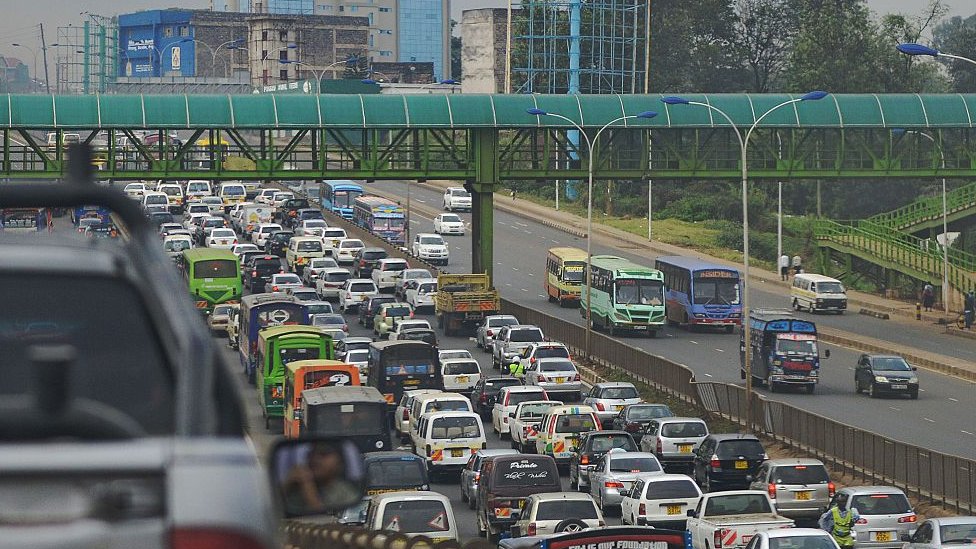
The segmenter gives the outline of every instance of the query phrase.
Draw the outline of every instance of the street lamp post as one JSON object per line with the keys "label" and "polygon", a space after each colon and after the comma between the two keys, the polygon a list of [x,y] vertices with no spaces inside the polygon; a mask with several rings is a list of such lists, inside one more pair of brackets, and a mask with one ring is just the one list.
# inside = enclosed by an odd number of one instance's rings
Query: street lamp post
{"label": "street lamp post", "polygon": [[660,100],[667,105],[692,105],[705,107],[721,115],[728,123],[737,136],[740,146],[741,189],[742,199],[743,233],[742,324],[744,351],[743,356],[746,386],[746,423],[751,429],[752,423],[752,404],[753,384],[751,363],[752,357],[751,348],[749,316],[749,276],[750,270],[748,204],[748,178],[747,155],[748,144],[752,133],[766,116],[785,106],[805,101],[822,99],[828,93],[823,91],[812,91],[800,97],[782,102],[770,108],[756,118],[744,135],[726,112],[712,105],[675,96],[665,97]]}
{"label": "street lamp post", "polygon": [[592,324],[590,308],[592,291],[591,281],[592,277],[591,269],[592,253],[592,199],[594,172],[594,146],[598,141],[602,132],[619,122],[627,120],[640,118],[647,119],[654,118],[658,113],[654,111],[645,111],[635,115],[626,115],[613,119],[599,128],[592,139],[588,135],[581,125],[569,118],[560,114],[552,113],[536,108],[529,108],[526,113],[536,116],[550,116],[567,122],[577,129],[586,141],[588,160],[587,227],[586,250],[587,260],[585,282],[586,296],[585,335],[584,350],[587,357],[591,354]]}
{"label": "street lamp post", "polygon": [[942,57],[967,62],[976,65],[976,60],[961,56],[945,53],[930,47],[915,43],[903,43],[897,45],[896,48],[901,53],[911,56],[930,56],[934,58],[938,58]]}
{"label": "street lamp post", "polygon": [[32,69],[31,75],[31,79],[37,79],[37,55],[33,48],[19,43],[12,43],[11,46],[24,48],[31,52],[33,59]]}
{"label": "street lamp post", "polygon": [[317,77],[316,84],[316,92],[319,96],[321,93],[321,83],[325,73],[333,67],[341,64],[345,64],[346,60],[335,62],[320,69],[318,67],[299,61],[279,59],[279,62],[283,64],[291,64],[306,67]]}

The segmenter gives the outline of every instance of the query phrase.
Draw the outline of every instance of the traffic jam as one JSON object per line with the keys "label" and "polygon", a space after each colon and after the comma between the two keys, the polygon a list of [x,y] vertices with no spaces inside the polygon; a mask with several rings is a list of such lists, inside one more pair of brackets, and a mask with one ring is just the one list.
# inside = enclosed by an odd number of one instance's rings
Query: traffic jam
{"label": "traffic jam", "polygon": [[[445,541],[481,537],[501,547],[601,548],[796,549],[927,547],[976,543],[976,517],[920,517],[905,492],[894,486],[844,486],[819,459],[770,455],[759,437],[701,417],[678,416],[664,403],[645,401],[638,383],[584,381],[586,365],[541,329],[502,312],[500,296],[486,274],[439,272],[428,265],[452,266],[446,238],[464,236],[472,197],[460,186],[444,191],[443,213],[428,221],[430,231],[407,236],[407,213],[399,203],[367,194],[353,181],[325,181],[313,192],[301,184],[261,187],[250,182],[129,182],[121,191],[140,206],[187,287],[191,300],[245,385],[245,405],[257,408],[267,434],[285,439],[271,456],[272,484],[286,515]],[[592,257],[590,296],[584,283],[587,256],[581,249],[554,247],[537,267],[552,306],[579,307],[597,330],[653,337],[667,323],[731,332],[743,321],[736,271],[676,256],[659,258],[653,268],[610,256]],[[759,311],[746,317],[752,324],[753,372],[774,391],[796,386],[813,393],[819,364],[815,324],[781,312]],[[912,367],[895,357],[865,354],[858,366],[858,391],[901,390],[916,399],[918,387]],[[94,238],[117,238],[121,230],[103,208],[78,207],[70,215],[78,233]],[[673,306],[669,291],[683,276],[698,283],[713,303],[707,315]],[[882,387],[872,369],[901,374]],[[364,230],[385,243],[377,247],[355,236]]]}

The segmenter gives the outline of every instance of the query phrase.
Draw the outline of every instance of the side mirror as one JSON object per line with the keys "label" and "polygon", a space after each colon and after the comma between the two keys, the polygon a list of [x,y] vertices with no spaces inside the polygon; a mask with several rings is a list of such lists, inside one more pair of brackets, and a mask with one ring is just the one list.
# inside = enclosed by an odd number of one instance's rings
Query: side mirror
{"label": "side mirror", "polygon": [[912,371],[917,371],[918,369],[918,367],[917,366],[913,366],[911,367]]}
{"label": "side mirror", "polygon": [[831,353],[830,349],[826,349],[824,352],[824,358],[830,359]]}
{"label": "side mirror", "polygon": [[361,501],[364,495],[365,481],[363,457],[354,442],[336,438],[285,439],[280,441],[272,448],[269,463],[269,472],[275,497],[286,518],[314,515],[320,515],[345,509]]}
{"label": "side mirror", "polygon": [[515,417],[515,412],[511,412],[508,414],[509,418],[513,418],[513,420],[516,416]]}
{"label": "side mirror", "polygon": [[695,518],[697,515],[695,510],[689,509],[687,512],[687,516],[693,518]]}

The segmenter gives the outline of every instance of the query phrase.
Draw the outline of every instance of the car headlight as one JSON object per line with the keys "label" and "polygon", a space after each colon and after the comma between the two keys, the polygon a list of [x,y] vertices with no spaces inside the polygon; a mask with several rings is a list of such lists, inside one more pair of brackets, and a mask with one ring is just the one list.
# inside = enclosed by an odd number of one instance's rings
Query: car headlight
{"label": "car headlight", "polygon": [[693,317],[698,318],[705,318],[706,316],[706,315],[701,313],[697,313],[693,315],[695,316]]}
{"label": "car headlight", "polygon": [[919,382],[917,377],[910,377],[908,381],[909,384],[916,384]]}
{"label": "car headlight", "polygon": [[883,376],[875,376],[875,381],[881,383],[886,383],[889,381],[887,377]]}

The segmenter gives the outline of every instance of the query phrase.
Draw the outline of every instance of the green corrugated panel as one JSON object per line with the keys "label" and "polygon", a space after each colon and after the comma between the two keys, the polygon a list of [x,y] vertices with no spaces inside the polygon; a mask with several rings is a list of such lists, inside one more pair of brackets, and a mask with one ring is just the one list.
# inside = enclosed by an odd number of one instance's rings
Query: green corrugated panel
{"label": "green corrugated panel", "polygon": [[361,96],[366,124],[375,127],[408,127],[408,121],[405,104],[402,95],[365,95]]}
{"label": "green corrugated panel", "polygon": [[960,120],[969,120],[969,115],[967,112],[965,103],[961,96],[957,95],[922,95],[921,99],[928,117],[929,125],[934,127],[953,126]]}
{"label": "green corrugated panel", "polygon": [[[579,118],[579,107],[574,98],[562,96],[526,94],[514,95],[495,95],[491,97],[497,126],[506,128],[517,127],[533,127],[539,124],[536,116],[530,115],[525,111],[530,108],[538,107],[548,111],[559,112],[578,122]],[[550,124],[554,126],[570,126],[564,122],[552,117],[546,117],[542,125]]]}
{"label": "green corrugated panel", "polygon": [[296,94],[275,96],[275,104],[277,111],[278,125],[282,127],[298,127],[303,128],[318,127],[320,123],[316,95],[307,95]]}
{"label": "green corrugated panel", "polygon": [[803,102],[802,108],[797,108],[797,111],[800,124],[807,127],[838,127],[841,125],[840,116],[837,105],[839,96],[833,95],[829,95],[821,100]]}
{"label": "green corrugated panel", "polygon": [[960,94],[959,98],[960,96],[968,114],[968,118],[970,122],[969,126],[972,127],[973,123],[976,122],[976,94]]}
{"label": "green corrugated panel", "polygon": [[455,127],[489,127],[494,125],[494,114],[491,95],[479,94],[446,95],[450,105],[453,121]]}
{"label": "green corrugated panel", "polygon": [[[664,110],[658,117],[664,116],[667,122],[669,127],[681,126],[679,127],[713,126],[713,119],[716,125],[725,126],[728,124],[718,114],[707,108],[699,106],[679,104],[677,105],[668,105],[659,102]],[[708,97],[704,95],[693,94],[683,94],[679,96],[690,101],[708,103]]]}
{"label": "green corrugated panel", "polygon": [[9,104],[10,96],[0,96],[0,124],[9,124],[11,111],[10,112]]}
{"label": "green corrugated panel", "polygon": [[186,128],[189,124],[187,114],[186,99],[184,95],[156,96],[148,97],[144,100],[146,125],[151,128]]}
{"label": "green corrugated panel", "polygon": [[[799,111],[806,108],[811,101],[802,101],[789,104],[775,109],[762,119],[761,126],[795,127],[798,123],[798,115]],[[744,96],[751,101],[753,113],[756,118],[785,102],[800,98],[795,95],[773,95],[758,94]]]}
{"label": "green corrugated panel", "polygon": [[[752,125],[756,118],[762,114],[765,110],[790,99],[790,97],[782,95],[772,95],[768,105],[759,98],[756,100],[761,103],[754,111],[749,95],[715,94],[708,94],[705,102],[725,112],[738,126],[747,128]],[[726,125],[724,118],[716,112],[712,119],[715,124]],[[689,106],[685,108],[701,108],[703,107]],[[762,122],[770,119],[771,115]],[[789,107],[782,107],[782,111]]]}
{"label": "green corrugated panel", "polygon": [[[144,123],[142,97],[137,95],[117,95],[109,96],[103,95],[99,97],[102,123],[103,127],[122,128],[144,128]],[[148,101],[157,96],[147,96]]]}
{"label": "green corrugated panel", "polygon": [[882,122],[882,113],[878,98],[874,95],[868,94],[859,94],[855,95],[850,95],[837,98],[837,104],[842,117],[842,123],[844,127],[863,126],[880,126]]}
{"label": "green corrugated panel", "polygon": [[54,102],[51,95],[15,95],[10,97],[11,111],[11,126],[16,127],[53,128],[55,119],[53,109]]}
{"label": "green corrugated panel", "polygon": [[318,97],[323,119],[323,125],[334,127],[347,127],[362,128],[363,124],[363,117],[361,95],[322,95]]}
{"label": "green corrugated panel", "polygon": [[253,94],[249,95],[230,95],[234,120],[234,128],[264,128],[268,129],[277,127],[275,113],[274,103],[276,95],[258,95]]}
{"label": "green corrugated panel", "polygon": [[226,127],[230,127],[232,119],[230,99],[225,95],[192,95],[187,98],[189,117],[191,126],[195,128]]}
{"label": "green corrugated panel", "polygon": [[61,127],[97,127],[100,122],[99,117],[98,96],[91,95],[78,97],[62,96],[55,96],[55,108],[56,124]]}
{"label": "green corrugated panel", "polygon": [[[584,126],[598,128],[622,116],[638,113],[625,112],[621,104],[619,95],[580,95],[571,97],[572,103],[581,114]],[[615,123],[614,126],[625,126],[634,121],[629,119]]]}
{"label": "green corrugated panel", "polygon": [[891,94],[884,96],[883,106],[885,122],[887,126],[903,127],[924,127],[928,125],[927,113],[923,107],[918,95],[910,94]]}
{"label": "green corrugated panel", "polygon": [[450,95],[444,94],[418,95],[408,94],[404,96],[410,118],[410,122],[411,126],[423,125],[426,126],[451,127],[451,112],[448,106],[447,100]]}
{"label": "green corrugated panel", "polygon": [[647,111],[653,111],[658,113],[658,116],[652,119],[630,119],[626,121],[626,126],[630,127],[635,126],[643,126],[658,127],[667,125],[667,117],[664,111],[665,105],[658,100],[660,96],[644,95],[621,95],[616,97],[622,105],[623,113],[629,115],[635,115]]}

